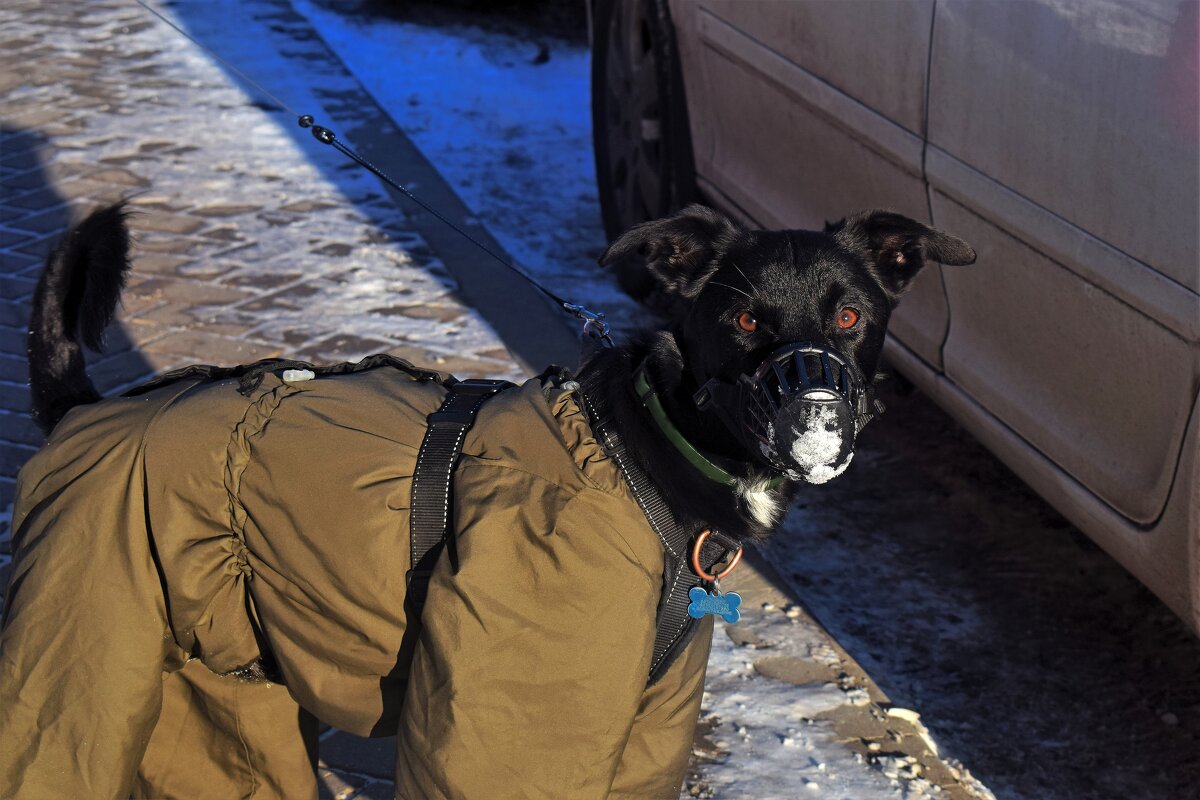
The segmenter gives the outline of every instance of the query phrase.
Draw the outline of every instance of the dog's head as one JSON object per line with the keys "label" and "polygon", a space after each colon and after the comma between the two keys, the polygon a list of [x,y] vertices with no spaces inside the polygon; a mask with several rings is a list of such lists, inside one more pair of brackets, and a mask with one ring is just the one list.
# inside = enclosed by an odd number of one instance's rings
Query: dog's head
{"label": "dog's head", "polygon": [[693,205],[672,217],[635,226],[615,241],[601,257],[601,264],[635,253],[644,256],[647,268],[664,290],[678,299],[681,312],[671,331],[678,351],[676,374],[661,375],[667,392],[693,392],[714,379],[728,383],[755,373],[768,355],[791,343],[804,342],[846,357],[868,384],[877,372],[890,313],[915,276],[931,261],[955,266],[974,262],[975,251],[962,240],[890,211],[864,211],[827,226],[824,231],[752,231],[709,208]]}

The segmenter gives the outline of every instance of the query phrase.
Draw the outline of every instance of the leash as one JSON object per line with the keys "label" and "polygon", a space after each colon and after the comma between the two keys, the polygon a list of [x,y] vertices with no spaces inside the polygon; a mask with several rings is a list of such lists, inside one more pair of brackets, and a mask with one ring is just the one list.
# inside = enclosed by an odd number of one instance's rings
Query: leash
{"label": "leash", "polygon": [[583,332],[586,339],[598,340],[605,346],[613,346],[609,325],[604,313],[593,311],[581,304],[568,301],[548,289],[510,259],[506,259],[414,194],[411,190],[394,180],[379,168],[342,142],[330,128],[316,124],[313,115],[300,113],[227,60],[218,55],[143,0],[133,0],[139,5],[235,74],[283,109],[296,116],[300,127],[310,129],[313,136],[318,142],[330,146],[373,174],[439,220],[500,264],[532,285],[561,309],[584,323]]}

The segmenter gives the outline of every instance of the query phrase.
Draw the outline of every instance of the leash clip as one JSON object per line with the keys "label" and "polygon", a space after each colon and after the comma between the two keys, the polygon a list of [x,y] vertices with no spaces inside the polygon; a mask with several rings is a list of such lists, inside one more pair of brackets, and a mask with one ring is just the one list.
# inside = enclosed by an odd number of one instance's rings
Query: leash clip
{"label": "leash clip", "polygon": [[593,312],[581,304],[563,302],[562,307],[576,318],[584,322],[584,333],[594,335],[606,339],[610,339],[610,324],[606,321],[604,312]]}

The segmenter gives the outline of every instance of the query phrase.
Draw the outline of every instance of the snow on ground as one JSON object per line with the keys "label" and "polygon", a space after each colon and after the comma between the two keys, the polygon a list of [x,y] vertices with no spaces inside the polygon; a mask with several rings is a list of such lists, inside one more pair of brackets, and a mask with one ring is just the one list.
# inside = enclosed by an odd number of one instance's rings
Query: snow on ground
{"label": "snow on ground", "polygon": [[[709,758],[699,769],[706,796],[724,798],[838,798],[842,800],[873,800],[877,798],[905,798],[909,800],[928,797],[929,784],[912,775],[901,784],[899,771],[893,778],[868,765],[862,757],[841,743],[829,724],[813,719],[846,703],[864,705],[870,700],[863,689],[845,691],[832,683],[815,683],[799,686],[765,677],[755,670],[746,650],[737,646],[726,633],[725,625],[718,621],[708,668],[702,712],[703,723],[712,729],[707,735],[720,756]],[[759,637],[772,641],[772,655],[782,656],[791,651],[838,666],[838,657],[809,629],[788,625],[792,621],[780,611],[753,621],[747,618]]]}

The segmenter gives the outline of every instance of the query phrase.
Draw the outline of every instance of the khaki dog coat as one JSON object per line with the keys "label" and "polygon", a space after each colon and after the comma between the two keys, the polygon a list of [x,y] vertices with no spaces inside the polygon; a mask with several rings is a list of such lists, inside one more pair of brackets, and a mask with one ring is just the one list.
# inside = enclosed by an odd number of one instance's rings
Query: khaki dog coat
{"label": "khaki dog coat", "polygon": [[[397,735],[397,793],[404,798],[676,798],[691,749],[712,630],[710,621],[660,680],[647,686],[664,565],[663,550],[615,465],[596,442],[574,391],[545,377],[489,399],[465,441],[452,492],[460,570],[440,558],[420,617],[405,604],[411,478],[428,414],[438,409],[446,390],[426,373],[395,363],[357,372],[290,381],[271,371],[249,392],[236,378],[181,377],[149,391],[75,408],[20,474],[14,517],[14,567],[0,652],[0,797],[314,797],[315,718],[357,735]],[[284,686],[220,676],[262,657],[278,666]]]}

